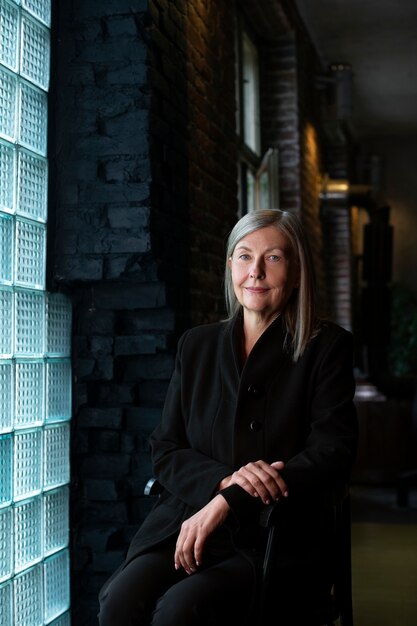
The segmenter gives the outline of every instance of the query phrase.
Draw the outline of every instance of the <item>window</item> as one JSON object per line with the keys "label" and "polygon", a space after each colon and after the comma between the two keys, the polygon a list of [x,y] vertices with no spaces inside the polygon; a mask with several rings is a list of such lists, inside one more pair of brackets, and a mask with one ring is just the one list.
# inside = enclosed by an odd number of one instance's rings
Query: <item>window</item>
{"label": "window", "polygon": [[48,164],[47,157],[47,119],[50,42],[50,0],[0,0],[0,365],[0,625],[5,626],[20,624],[27,626],[51,624],[65,626],[70,624],[69,611],[70,594],[69,583],[69,422],[71,414],[70,303],[62,294],[47,293],[45,287]]}
{"label": "window", "polygon": [[278,208],[279,204],[278,181],[278,149],[269,148],[262,157],[261,146],[260,86],[259,71],[259,54],[258,49],[253,39],[240,21],[237,32],[237,73],[237,132],[240,140],[239,163],[239,199],[241,215],[262,208]]}
{"label": "window", "polygon": [[255,154],[259,155],[260,151],[260,117],[259,94],[259,61],[257,48],[247,33],[243,30],[242,35],[242,65],[241,69],[242,79],[242,98],[243,138],[244,142]]}

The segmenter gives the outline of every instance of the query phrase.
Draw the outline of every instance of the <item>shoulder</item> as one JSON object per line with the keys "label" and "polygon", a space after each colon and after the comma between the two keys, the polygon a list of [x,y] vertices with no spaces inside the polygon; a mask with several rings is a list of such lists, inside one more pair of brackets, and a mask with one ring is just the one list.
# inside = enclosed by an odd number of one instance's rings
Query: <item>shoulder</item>
{"label": "shoulder", "polygon": [[323,358],[327,355],[333,354],[335,358],[342,358],[353,359],[353,336],[351,332],[336,323],[329,320],[319,319],[316,326],[316,331],[310,343],[307,347],[307,352],[315,353],[318,358]]}
{"label": "shoulder", "polygon": [[178,344],[178,350],[180,353],[198,348],[200,351],[204,349],[204,347],[216,345],[221,338],[229,331],[230,325],[228,321],[213,322],[215,323],[204,324],[192,327],[184,332],[180,338]]}
{"label": "shoulder", "polygon": [[315,335],[318,339],[330,341],[329,340],[333,339],[343,338],[349,342],[349,338],[352,338],[352,333],[336,323],[329,320],[323,319],[319,319],[317,322],[317,331]]}

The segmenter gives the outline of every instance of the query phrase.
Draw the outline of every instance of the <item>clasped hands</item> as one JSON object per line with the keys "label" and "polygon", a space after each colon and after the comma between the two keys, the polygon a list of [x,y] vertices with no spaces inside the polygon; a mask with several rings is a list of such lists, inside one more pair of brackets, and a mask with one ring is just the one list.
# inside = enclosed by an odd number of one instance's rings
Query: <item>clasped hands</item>
{"label": "clasped hands", "polygon": [[[221,494],[217,494],[210,502],[199,511],[183,522],[177,541],[174,559],[175,569],[183,568],[188,575],[195,572],[202,562],[204,544],[207,539],[225,520],[229,511],[229,506],[226,500]],[[288,495],[287,485],[279,473],[285,465],[282,461],[270,463],[260,460],[247,464],[223,479],[219,485],[219,491],[233,484],[237,484],[253,497],[260,498],[265,505]]]}

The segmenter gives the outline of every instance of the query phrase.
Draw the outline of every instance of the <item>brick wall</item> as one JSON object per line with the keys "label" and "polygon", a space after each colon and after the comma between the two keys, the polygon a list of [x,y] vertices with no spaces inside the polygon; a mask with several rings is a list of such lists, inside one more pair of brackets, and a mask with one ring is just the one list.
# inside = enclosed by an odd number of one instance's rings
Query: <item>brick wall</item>
{"label": "brick wall", "polygon": [[66,290],[73,300],[73,390],[71,524],[73,624],[97,624],[97,590],[119,563],[135,526],[143,519],[147,504],[142,497],[143,487],[150,470],[148,435],[160,417],[161,406],[173,363],[169,342],[176,328],[175,310],[168,301],[167,285],[159,275],[157,258],[153,251],[151,215],[150,112],[150,87],[148,62],[149,18],[146,0],[136,2],[134,11],[128,2],[75,0],[54,3],[53,54],[50,143],[51,217],[49,231],[49,288]]}
{"label": "brick wall", "polygon": [[[225,240],[237,216],[237,170],[235,124],[234,29],[233,4],[219,1],[171,2],[149,2],[152,19],[151,75],[152,97],[151,132],[153,139],[153,201],[152,222],[158,242],[156,249],[160,259],[160,274],[175,287],[170,291],[178,311],[189,311],[189,321],[193,324],[214,320],[224,315],[223,294],[221,286],[224,264]],[[179,299],[174,280],[177,275],[187,276],[187,285]]]}
{"label": "brick wall", "polygon": [[268,41],[262,46],[261,91],[262,115],[262,142],[265,149],[270,146],[279,148],[279,171],[280,209],[294,211],[298,213],[301,211],[300,192],[300,144],[298,110],[298,92],[296,47],[293,34],[282,34],[276,40]]}

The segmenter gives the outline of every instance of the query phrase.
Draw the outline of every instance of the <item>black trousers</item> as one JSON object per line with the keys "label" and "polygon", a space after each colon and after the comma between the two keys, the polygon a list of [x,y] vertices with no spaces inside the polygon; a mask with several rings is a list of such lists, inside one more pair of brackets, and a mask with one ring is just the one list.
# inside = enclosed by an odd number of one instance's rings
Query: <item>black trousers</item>
{"label": "black trousers", "polygon": [[249,616],[254,595],[255,577],[253,566],[240,554],[230,550],[224,551],[206,549],[202,565],[196,573],[188,575],[182,569],[175,570],[174,563],[175,539],[147,553],[136,557],[111,578],[100,594],[100,611],[98,616],[100,626],[237,626],[250,625]]}

